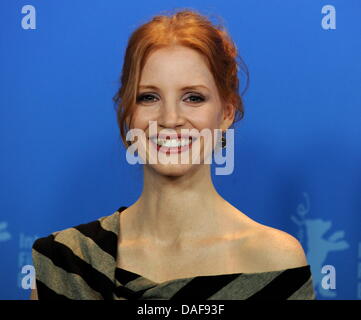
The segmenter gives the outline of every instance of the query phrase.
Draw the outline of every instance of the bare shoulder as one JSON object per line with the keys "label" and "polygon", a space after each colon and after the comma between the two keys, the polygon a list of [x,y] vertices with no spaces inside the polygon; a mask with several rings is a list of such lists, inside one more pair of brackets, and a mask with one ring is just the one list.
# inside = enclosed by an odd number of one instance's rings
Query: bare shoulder
{"label": "bare shoulder", "polygon": [[228,230],[242,230],[237,233],[233,254],[238,257],[238,268],[247,272],[263,272],[281,270],[300,267],[308,264],[303,247],[295,237],[288,233],[283,231],[260,223],[250,218],[249,216],[238,209],[230,205],[230,212],[232,212],[231,226]]}
{"label": "bare shoulder", "polygon": [[242,252],[247,252],[247,257],[249,257],[255,272],[272,271],[281,270],[305,266],[308,264],[303,247],[297,239],[291,235],[281,230],[260,224],[256,224],[252,229],[245,245],[246,250]]}

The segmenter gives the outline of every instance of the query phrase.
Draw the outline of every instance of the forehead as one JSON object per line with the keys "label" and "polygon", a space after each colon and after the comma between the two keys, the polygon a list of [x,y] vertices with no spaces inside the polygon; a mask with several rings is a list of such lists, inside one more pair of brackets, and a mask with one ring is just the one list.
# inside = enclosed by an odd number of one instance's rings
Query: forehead
{"label": "forehead", "polygon": [[189,85],[193,83],[205,85],[211,89],[215,89],[215,85],[213,77],[208,67],[204,57],[195,50],[181,46],[173,46],[175,47],[170,47],[158,49],[151,53],[147,59],[141,74],[141,85],[160,84],[165,85]]}

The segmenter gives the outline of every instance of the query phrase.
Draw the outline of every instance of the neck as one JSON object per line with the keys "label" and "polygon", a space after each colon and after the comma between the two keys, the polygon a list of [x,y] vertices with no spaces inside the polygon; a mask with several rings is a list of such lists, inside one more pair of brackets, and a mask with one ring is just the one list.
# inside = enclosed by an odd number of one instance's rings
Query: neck
{"label": "neck", "polygon": [[210,165],[200,165],[195,170],[179,177],[161,175],[152,168],[144,165],[144,184],[142,193],[140,197],[134,205],[134,215],[132,212],[132,237],[150,240],[151,242],[161,246],[168,247],[176,246],[182,243],[196,239],[200,239],[211,232],[215,232],[220,228],[219,223],[220,218],[217,214],[219,207],[226,202],[217,192],[212,181],[210,171]]}

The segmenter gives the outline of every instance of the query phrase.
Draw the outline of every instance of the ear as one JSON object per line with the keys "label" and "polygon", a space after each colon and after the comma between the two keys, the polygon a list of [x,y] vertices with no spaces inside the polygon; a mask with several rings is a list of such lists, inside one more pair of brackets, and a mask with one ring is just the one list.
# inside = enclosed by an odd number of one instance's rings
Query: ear
{"label": "ear", "polygon": [[222,120],[221,122],[220,129],[225,130],[229,128],[232,124],[234,120],[235,114],[235,107],[230,103],[224,105],[223,110]]}

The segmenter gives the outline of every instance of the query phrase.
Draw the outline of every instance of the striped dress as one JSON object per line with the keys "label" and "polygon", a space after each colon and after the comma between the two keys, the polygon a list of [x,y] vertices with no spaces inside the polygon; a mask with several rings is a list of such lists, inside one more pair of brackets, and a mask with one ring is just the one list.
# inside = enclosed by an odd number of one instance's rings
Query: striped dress
{"label": "striped dress", "polygon": [[117,267],[117,249],[119,229],[119,214],[127,207],[122,207],[110,215],[102,217],[95,221],[52,233],[48,237],[39,238],[33,243],[32,252],[33,264],[35,268],[37,292],[39,300],[141,300],[180,300],[184,299],[203,300],[242,300],[246,299],[309,300],[316,299],[311,273],[310,265],[282,270],[257,273],[240,273],[200,276],[170,280],[158,283],[136,273]]}

